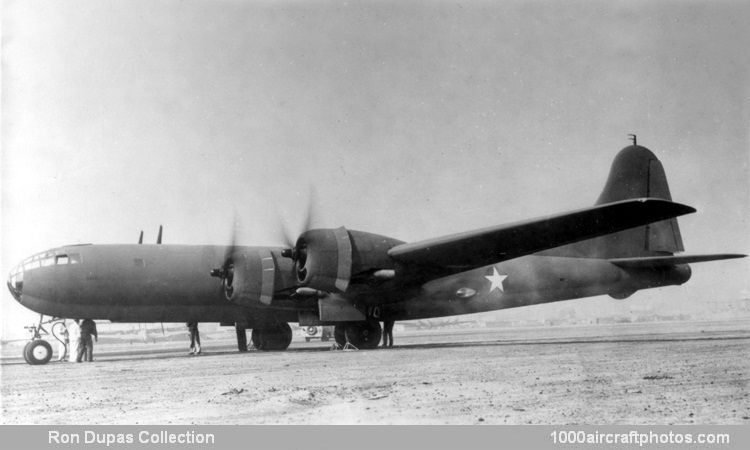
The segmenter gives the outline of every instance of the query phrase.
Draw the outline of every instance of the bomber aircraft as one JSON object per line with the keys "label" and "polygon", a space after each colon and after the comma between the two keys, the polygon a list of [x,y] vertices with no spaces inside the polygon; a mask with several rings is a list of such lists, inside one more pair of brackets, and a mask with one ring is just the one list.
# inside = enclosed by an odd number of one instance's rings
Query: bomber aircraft
{"label": "bomber aircraft", "polygon": [[[26,307],[43,315],[127,322],[218,322],[236,327],[240,351],[247,349],[245,329],[251,329],[252,345],[259,350],[285,350],[292,340],[291,322],[302,326],[333,325],[336,343],[364,349],[376,348],[381,337],[380,321],[419,319],[489,311],[601,295],[623,300],[639,290],[686,283],[691,275],[690,263],[744,257],[737,254],[675,255],[684,250],[676,217],[696,211],[692,207],[672,202],[664,170],[655,154],[634,142],[616,156],[603,191],[593,207],[409,243],[394,238],[343,228],[306,230],[288,247],[247,247],[232,242],[226,246],[161,244],[161,229],[158,244],[102,245],[69,245],[41,252],[24,260],[11,271],[7,284],[14,298]],[[31,364],[45,364],[51,357],[51,347],[44,340],[36,339],[27,344],[24,355]]]}

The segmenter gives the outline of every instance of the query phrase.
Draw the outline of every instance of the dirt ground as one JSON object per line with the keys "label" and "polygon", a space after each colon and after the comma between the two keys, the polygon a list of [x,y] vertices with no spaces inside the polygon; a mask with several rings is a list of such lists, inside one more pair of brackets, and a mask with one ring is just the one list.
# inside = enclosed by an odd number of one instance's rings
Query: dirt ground
{"label": "dirt ground", "polygon": [[151,351],[147,346],[129,351],[101,348],[96,363],[51,363],[44,366],[30,366],[16,359],[5,359],[1,367],[3,424],[692,424],[750,424],[750,328],[746,322],[728,324],[666,324],[571,327],[547,327],[494,330],[409,332],[396,336],[397,347],[387,350],[357,351],[330,351],[329,343],[294,342],[289,351],[270,353],[256,351],[240,354],[232,350],[231,341],[204,345],[204,355],[191,357],[181,347]]}

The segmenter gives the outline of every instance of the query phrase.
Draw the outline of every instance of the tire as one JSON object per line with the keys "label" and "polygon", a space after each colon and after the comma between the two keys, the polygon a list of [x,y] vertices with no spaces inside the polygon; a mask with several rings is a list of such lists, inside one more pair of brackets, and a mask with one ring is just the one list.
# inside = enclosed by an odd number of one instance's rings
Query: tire
{"label": "tire", "polygon": [[22,354],[24,359],[28,364],[32,364],[29,359],[28,356],[27,352],[29,348],[34,341],[30,341],[25,344]]}
{"label": "tire", "polygon": [[292,332],[291,327],[286,323],[284,323],[266,328],[258,329],[253,329],[251,336],[254,347],[258,350],[264,351],[285,350],[290,344],[292,340]]}
{"label": "tire", "polygon": [[48,363],[52,357],[53,353],[51,345],[47,341],[40,339],[31,342],[26,346],[24,354],[28,363],[32,365],[42,365]]}
{"label": "tire", "polygon": [[261,334],[260,329],[253,328],[251,332],[251,342],[253,347],[257,350],[261,350],[260,345],[261,347]]}
{"label": "tire", "polygon": [[353,322],[348,324],[345,329],[345,333],[347,341],[359,349],[372,349],[377,348],[382,336],[382,331],[379,322],[375,321],[364,321],[362,322]]}
{"label": "tire", "polygon": [[337,345],[338,345],[342,347],[346,344],[345,325],[341,324],[343,325],[336,325],[334,328],[334,339]]}

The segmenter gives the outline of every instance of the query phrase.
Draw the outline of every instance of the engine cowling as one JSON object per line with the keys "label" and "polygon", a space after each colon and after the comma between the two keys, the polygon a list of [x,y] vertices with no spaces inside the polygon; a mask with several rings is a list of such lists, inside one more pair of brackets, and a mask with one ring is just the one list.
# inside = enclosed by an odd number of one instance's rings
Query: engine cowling
{"label": "engine cowling", "polygon": [[274,258],[269,249],[259,248],[236,251],[227,263],[226,273],[223,279],[223,292],[226,299],[233,303],[244,306],[256,305],[260,303],[267,305],[273,300],[276,266]]}
{"label": "engine cowling", "polygon": [[353,278],[382,269],[394,269],[394,263],[387,253],[389,249],[404,242],[392,238],[348,229],[341,227],[336,229],[316,229],[305,232],[298,239],[294,249],[295,271],[299,284],[319,290],[330,292],[346,292]]}

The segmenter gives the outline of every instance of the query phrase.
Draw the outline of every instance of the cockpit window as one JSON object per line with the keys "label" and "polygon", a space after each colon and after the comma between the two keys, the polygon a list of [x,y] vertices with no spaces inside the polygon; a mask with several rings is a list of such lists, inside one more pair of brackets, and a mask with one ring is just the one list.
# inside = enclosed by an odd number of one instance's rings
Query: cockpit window
{"label": "cockpit window", "polygon": [[79,264],[82,263],[81,253],[59,253],[62,249],[59,250],[52,250],[40,253],[27,258],[20,263],[12,270],[11,274],[21,274],[25,271],[36,269],[42,267],[49,267],[57,265]]}
{"label": "cockpit window", "polygon": [[10,278],[11,284],[15,286],[18,282],[23,282],[23,271],[18,271],[20,272],[13,273]]}
{"label": "cockpit window", "polygon": [[23,267],[25,271],[33,269],[40,267],[40,261],[41,260],[32,258],[24,262]]}
{"label": "cockpit window", "polygon": [[41,257],[40,261],[41,267],[46,267],[51,266],[55,264],[55,257],[54,253],[50,252],[48,252],[41,255],[39,256]]}

